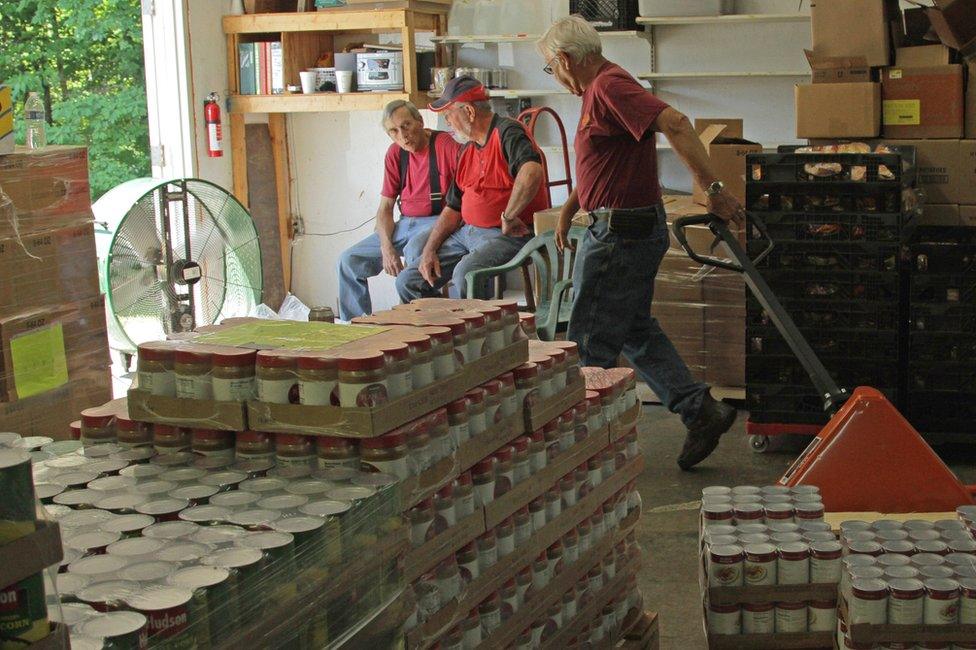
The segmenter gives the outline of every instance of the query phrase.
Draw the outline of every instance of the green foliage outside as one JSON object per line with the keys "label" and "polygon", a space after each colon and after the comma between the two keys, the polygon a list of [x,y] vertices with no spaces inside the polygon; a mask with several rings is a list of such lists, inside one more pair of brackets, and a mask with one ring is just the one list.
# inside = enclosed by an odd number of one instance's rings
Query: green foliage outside
{"label": "green foliage outside", "polygon": [[48,117],[47,139],[49,144],[85,145],[89,147],[91,190],[93,201],[116,185],[132,178],[151,175],[149,149],[140,0],[0,0],[0,81],[13,87],[17,143],[24,143],[23,106],[29,91],[38,91],[45,103]]}

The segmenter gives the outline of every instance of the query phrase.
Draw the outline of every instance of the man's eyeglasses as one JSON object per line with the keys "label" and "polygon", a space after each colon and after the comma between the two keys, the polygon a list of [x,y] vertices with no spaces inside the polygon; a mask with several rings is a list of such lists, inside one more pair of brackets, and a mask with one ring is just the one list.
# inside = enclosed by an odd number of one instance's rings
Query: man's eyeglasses
{"label": "man's eyeglasses", "polygon": [[542,68],[543,72],[549,75],[554,75],[553,64],[554,62],[558,61],[558,54],[545,63],[547,64]]}

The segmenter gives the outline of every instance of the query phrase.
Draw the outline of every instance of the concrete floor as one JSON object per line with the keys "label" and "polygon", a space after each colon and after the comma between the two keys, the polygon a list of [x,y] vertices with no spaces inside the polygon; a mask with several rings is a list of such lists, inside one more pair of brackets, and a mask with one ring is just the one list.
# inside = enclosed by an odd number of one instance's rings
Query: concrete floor
{"label": "concrete floor", "polygon": [[[805,445],[805,440],[783,440],[777,449],[759,455],[749,449],[745,432],[746,412],[741,412],[732,430],[726,434],[715,453],[694,471],[684,473],[676,466],[676,459],[684,439],[685,431],[678,418],[659,406],[645,405],[639,428],[641,447],[646,459],[646,468],[638,482],[644,509],[638,529],[639,540],[644,550],[644,563],[639,578],[646,608],[659,613],[662,645],[663,650],[693,650],[705,648],[698,581],[697,528],[698,500],[702,487],[709,485],[770,484],[779,479]],[[943,458],[966,484],[976,484],[976,446],[947,446],[937,448]]]}

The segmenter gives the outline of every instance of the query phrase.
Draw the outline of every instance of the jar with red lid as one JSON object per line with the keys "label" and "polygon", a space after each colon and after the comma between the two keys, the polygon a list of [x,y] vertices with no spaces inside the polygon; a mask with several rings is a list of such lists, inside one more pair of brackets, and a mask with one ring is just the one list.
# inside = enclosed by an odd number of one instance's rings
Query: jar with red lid
{"label": "jar with red lid", "polygon": [[632,481],[627,487],[628,497],[627,502],[628,512],[632,512],[635,510],[640,508],[642,504],[642,499],[636,485],[636,481]]}
{"label": "jar with red lid", "polygon": [[552,383],[554,394],[559,394],[566,390],[567,386],[567,356],[565,351],[555,346],[549,346],[546,353],[552,358],[553,364],[553,374]]}
{"label": "jar with red lid", "polygon": [[362,464],[372,468],[379,472],[392,475],[401,480],[408,478],[411,474],[409,462],[409,455],[406,438],[401,429],[373,438],[364,438],[359,441],[360,455]]}
{"label": "jar with red lid", "polygon": [[625,441],[622,438],[613,443],[612,450],[615,470],[620,470],[627,464],[628,458]]}
{"label": "jar with red lid", "polygon": [[297,370],[299,403],[306,405],[325,406],[338,404],[338,361],[335,357],[309,353],[297,357]]}
{"label": "jar with red lid", "polygon": [[234,401],[241,402],[253,399],[256,395],[255,372],[256,351],[247,349],[226,347],[215,350],[212,357],[212,381],[213,399],[220,401]]}
{"label": "jar with red lid", "polygon": [[592,530],[592,539],[594,543],[602,539],[606,534],[605,520],[601,509],[597,509],[589,519]]}
{"label": "jar with red lid", "polygon": [[482,574],[498,562],[498,551],[497,538],[494,530],[490,530],[477,538],[477,543],[479,562],[479,569]]}
{"label": "jar with red lid", "polygon": [[484,389],[480,388],[474,388],[466,393],[465,396],[469,404],[469,427],[471,439],[485,432],[488,425],[487,416],[486,393]]}
{"label": "jar with red lid", "polygon": [[339,405],[344,408],[360,407],[365,408],[374,408],[386,404],[390,398],[386,357],[382,351],[347,352],[338,357],[338,383]]}
{"label": "jar with red lid", "polygon": [[485,391],[486,419],[486,423],[487,427],[492,427],[498,424],[503,418],[503,414],[501,411],[501,382],[497,380],[490,380],[479,387]]}
{"label": "jar with red lid", "polygon": [[137,348],[137,387],[153,395],[174,397],[176,393],[174,366],[176,349],[172,343],[165,341],[155,341],[139,344]]}
{"label": "jar with red lid", "polygon": [[472,480],[474,491],[476,507],[483,507],[494,501],[496,479],[495,476],[494,459],[490,457],[481,461],[474,465],[471,471]]}
{"label": "jar with red lid", "polygon": [[542,429],[539,429],[530,434],[529,451],[530,468],[532,473],[537,473],[546,467],[548,463],[548,457],[545,440],[545,435]]}
{"label": "jar with red lid", "polygon": [[[442,379],[455,374],[463,359],[459,359],[455,351],[455,335],[451,327],[425,327],[422,331],[430,336],[431,342],[432,367],[435,379]],[[466,336],[464,322],[459,322],[460,331]],[[466,347],[466,337],[463,342]]]}
{"label": "jar with red lid", "polygon": [[606,424],[603,414],[601,399],[599,392],[592,390],[586,390],[586,400],[588,412],[588,429],[591,434],[601,430]]}
{"label": "jar with red lid", "polygon": [[516,400],[518,405],[527,410],[531,410],[541,397],[541,369],[537,364],[529,362],[517,367],[513,372],[515,381],[516,393]]}
{"label": "jar with red lid", "polygon": [[435,511],[432,497],[422,501],[408,511],[408,518],[410,522],[410,541],[413,547],[417,547],[421,546],[432,537],[432,529],[435,517]]}
{"label": "jar with red lid", "polygon": [[500,448],[494,455],[495,463],[495,498],[497,499],[511,490],[515,484],[513,463],[514,455],[514,449],[510,446]]}
{"label": "jar with red lid", "polygon": [[508,517],[501,522],[495,529],[497,542],[498,556],[499,559],[506,557],[515,551],[515,528],[514,517]]}
{"label": "jar with red lid", "polygon": [[549,576],[555,576],[560,574],[564,565],[564,549],[560,540],[558,540],[548,547],[546,554],[549,565]]}
{"label": "jar with red lid", "polygon": [[280,404],[298,403],[297,370],[297,358],[294,353],[286,350],[262,350],[257,353],[255,360],[255,378],[257,398],[260,402]]}
{"label": "jar with red lid", "polygon": [[535,314],[526,312],[518,312],[520,328],[524,338],[533,339],[537,339],[537,331]]}
{"label": "jar with red lid", "polygon": [[483,639],[479,613],[477,608],[470,610],[468,615],[460,625],[463,633],[464,643],[465,650],[475,648],[481,644]]}
{"label": "jar with red lid", "polygon": [[124,448],[129,449],[140,447],[150,447],[152,444],[152,424],[147,422],[139,422],[122,415],[115,416],[115,430],[118,444]]}
{"label": "jar with red lid", "polygon": [[84,409],[81,414],[81,440],[84,445],[91,445],[117,441],[117,433],[115,427],[115,415],[99,407]]}
{"label": "jar with red lid", "polygon": [[532,516],[527,505],[514,512],[516,513],[513,516],[515,539],[517,545],[524,543],[530,539],[534,531]]}
{"label": "jar with red lid", "polygon": [[275,457],[273,434],[248,430],[250,431],[237,432],[235,439],[235,457],[241,461],[252,461],[273,460]]}
{"label": "jar with red lid", "polygon": [[608,533],[616,529],[618,523],[616,517],[616,510],[612,499],[609,499],[602,504],[602,508],[605,524],[605,528]]}
{"label": "jar with red lid", "polygon": [[572,448],[576,441],[575,411],[571,409],[560,415],[557,421],[558,433],[558,446],[561,452],[565,452]]}
{"label": "jar with red lid", "polygon": [[435,582],[440,600],[440,605],[442,608],[459,597],[462,587],[461,575],[456,559],[452,556],[440,563],[437,567],[435,573]]}
{"label": "jar with red lid", "polygon": [[581,555],[593,547],[594,541],[592,531],[592,526],[589,520],[586,519],[578,525],[576,529],[579,541],[579,551]]}
{"label": "jar with red lid", "polygon": [[576,482],[574,474],[570,473],[561,478],[559,482],[559,489],[562,501],[563,507],[568,508],[575,506],[578,501],[578,494]]}
{"label": "jar with red lid", "polygon": [[171,454],[183,451],[189,451],[191,444],[191,438],[189,430],[169,425],[156,423],[153,427],[153,445],[157,454],[162,455]]}
{"label": "jar with red lid", "polygon": [[472,474],[468,471],[460,474],[457,480],[454,492],[455,516],[459,521],[473,514],[475,509],[475,499]]}
{"label": "jar with red lid", "polygon": [[501,599],[499,594],[496,593],[481,602],[478,608],[482,629],[481,631],[482,639],[489,639],[492,635],[501,625],[502,620],[501,611]]}
{"label": "jar with red lid", "polygon": [[69,424],[69,440],[81,440],[81,420],[77,420],[73,421]]}
{"label": "jar with red lid", "polygon": [[488,301],[491,305],[499,308],[503,347],[509,345],[517,340],[516,333],[519,323],[519,315],[517,301],[505,299]]}
{"label": "jar with red lid", "polygon": [[451,435],[447,412],[446,408],[441,408],[434,411],[424,418],[428,423],[431,446],[431,458],[432,464],[454,455],[457,449],[457,447]]}
{"label": "jar with red lid", "polygon": [[378,349],[384,353],[386,365],[388,396],[391,400],[408,395],[413,389],[413,379],[410,352],[407,344],[395,341],[378,345]]}
{"label": "jar with red lid", "polygon": [[615,556],[609,553],[604,559],[602,563],[603,572],[607,580],[613,580],[616,576],[617,561]]}
{"label": "jar with red lid", "polygon": [[340,467],[358,470],[360,466],[360,459],[359,446],[356,439],[333,436],[316,436],[315,440],[317,451],[317,467],[321,470],[325,470]]}
{"label": "jar with red lid", "polygon": [[616,469],[616,464],[615,457],[611,449],[604,449],[598,456],[601,468],[602,477],[604,481],[608,480],[614,473]]}
{"label": "jar with red lid", "polygon": [[464,546],[455,554],[456,560],[458,566],[465,584],[469,584],[480,576],[480,565],[477,544],[473,541]]}
{"label": "jar with red lid", "polygon": [[547,521],[545,496],[540,496],[530,501],[528,507],[532,520],[533,531],[538,531],[545,527]]}
{"label": "jar with red lid", "polygon": [[560,453],[559,438],[558,419],[547,422],[543,425],[542,429],[545,441],[547,456],[547,462],[552,463]]}
{"label": "jar with red lid", "polygon": [[513,458],[513,472],[514,484],[517,485],[528,479],[531,475],[531,469],[529,449],[530,441],[529,436],[521,436],[513,441],[512,446],[514,451]]}
{"label": "jar with red lid", "polygon": [[310,468],[314,466],[316,461],[316,453],[313,438],[308,436],[278,433],[275,437],[276,466],[281,467],[293,467]]}
{"label": "jar with red lid", "polygon": [[602,461],[596,455],[587,461],[587,479],[591,486],[594,488],[598,487],[603,481]]}
{"label": "jar with red lid", "polygon": [[191,433],[191,450],[196,454],[233,461],[235,454],[235,432],[206,429],[193,429]]}
{"label": "jar with red lid", "polygon": [[532,586],[532,567],[531,564],[521,569],[515,576],[517,597],[519,601],[519,607],[523,606],[526,600],[526,594]]}
{"label": "jar with red lid", "polygon": [[588,409],[587,404],[584,400],[575,405],[573,409],[574,421],[574,442],[579,443],[586,439],[589,433],[588,422]]}
{"label": "jar with red lid", "polygon": [[466,323],[468,330],[468,340],[465,357],[466,361],[469,362],[479,359],[485,355],[488,330],[487,329],[487,320],[485,315],[474,312],[458,312],[459,317]]}
{"label": "jar with red lid", "polygon": [[437,534],[456,525],[458,519],[455,506],[454,489],[455,491],[454,483],[451,483],[438,490],[434,498],[434,505],[437,517],[434,523],[443,525],[435,525]]}
{"label": "jar with red lid", "polygon": [[432,455],[430,431],[426,418],[421,418],[396,429],[405,433],[410,459],[410,473],[415,476],[421,474],[432,466]]}
{"label": "jar with red lid", "polygon": [[560,491],[557,489],[550,489],[545,494],[546,521],[549,522],[553,521],[562,513],[562,500]]}
{"label": "jar with red lid", "polygon": [[639,455],[638,436],[636,427],[625,436],[624,440],[626,447],[626,456],[628,460],[632,460]]}
{"label": "jar with red lid", "polygon": [[550,355],[539,352],[530,353],[529,361],[539,367],[539,394],[541,399],[547,399],[556,395],[556,391],[554,381],[554,372],[555,364],[553,359]]}
{"label": "jar with red lid", "polygon": [[408,345],[412,375],[411,383],[414,390],[422,388],[433,383],[435,379],[433,364],[433,345],[431,336],[423,332],[412,331],[408,333],[398,332],[398,338]]}
{"label": "jar with red lid", "polygon": [[548,585],[551,578],[548,559],[546,552],[541,552],[532,563],[532,589],[537,593],[545,589]]}
{"label": "jar with red lid", "polygon": [[923,624],[928,625],[954,625],[958,623],[960,594],[960,586],[957,581],[946,578],[931,578],[924,581],[925,594],[924,603],[924,617]]}
{"label": "jar with red lid", "polygon": [[512,617],[519,610],[520,606],[517,589],[516,579],[513,578],[506,581],[498,593],[501,599],[502,615],[502,620],[506,621]]}
{"label": "jar with red lid", "polygon": [[587,588],[590,594],[598,594],[605,584],[602,566],[598,565],[590,569],[587,574]]}
{"label": "jar with red lid", "polygon": [[492,305],[483,305],[476,309],[485,316],[487,333],[485,348],[486,353],[500,351],[508,344],[505,339],[504,324],[503,320],[504,316],[502,309],[498,306]]}
{"label": "jar with red lid", "polygon": [[517,397],[514,373],[508,372],[501,375],[496,379],[501,382],[500,398],[501,404],[500,411],[504,417],[509,417],[514,415],[518,412],[519,402]]}
{"label": "jar with red lid", "polygon": [[470,429],[469,422],[470,418],[469,409],[469,401],[463,397],[448,404],[447,409],[450,433],[457,448],[470,439]]}

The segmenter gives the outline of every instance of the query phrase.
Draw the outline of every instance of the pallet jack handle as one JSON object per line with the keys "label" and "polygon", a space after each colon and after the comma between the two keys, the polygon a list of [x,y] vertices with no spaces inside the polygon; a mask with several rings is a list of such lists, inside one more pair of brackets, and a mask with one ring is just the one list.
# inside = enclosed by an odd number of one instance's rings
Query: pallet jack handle
{"label": "pallet jack handle", "polygon": [[[736,235],[731,232],[724,220],[712,214],[695,215],[676,218],[673,224],[673,232],[679,243],[692,260],[700,264],[728,270],[742,274],[745,282],[810,377],[815,387],[824,400],[824,409],[832,415],[851,397],[847,390],[838,386],[756,267],[759,262],[769,255],[775,245],[760,218],[747,212],[747,220],[767,242],[767,246],[755,259],[751,259],[740,243]],[[709,255],[702,255],[692,249],[688,242],[685,232],[686,227],[707,225],[716,238],[713,249],[719,244],[724,245],[733,261]]]}

